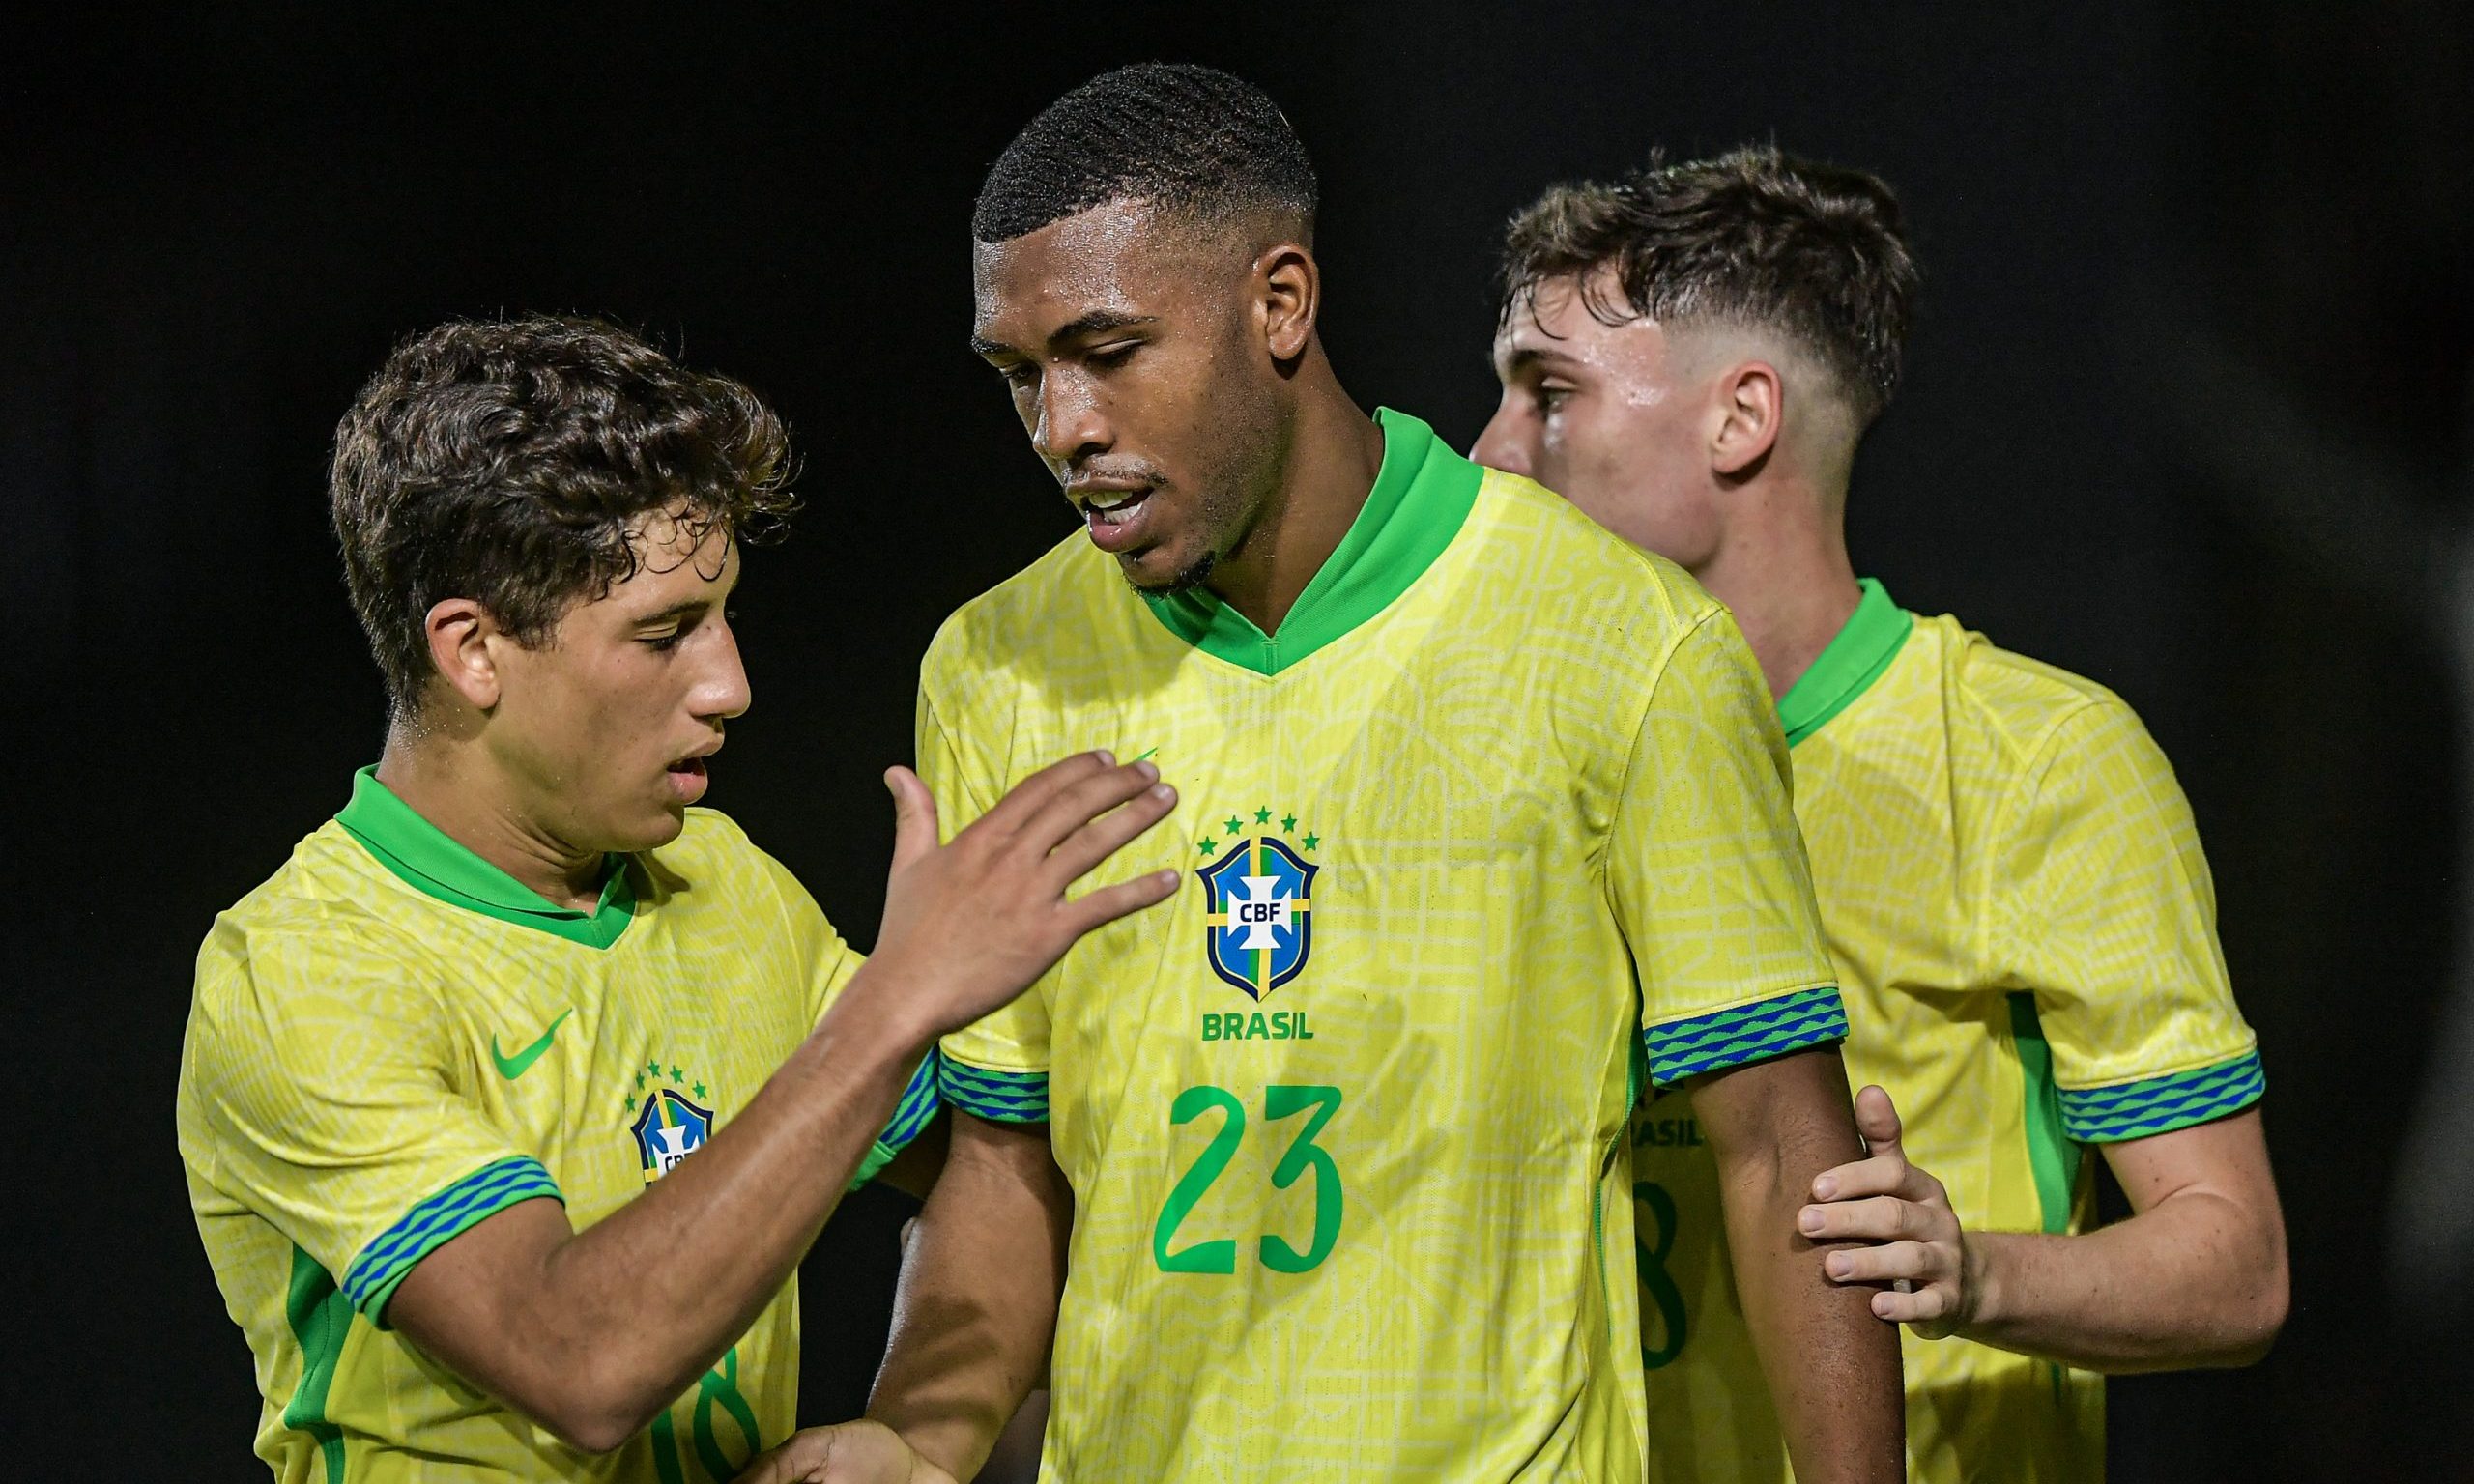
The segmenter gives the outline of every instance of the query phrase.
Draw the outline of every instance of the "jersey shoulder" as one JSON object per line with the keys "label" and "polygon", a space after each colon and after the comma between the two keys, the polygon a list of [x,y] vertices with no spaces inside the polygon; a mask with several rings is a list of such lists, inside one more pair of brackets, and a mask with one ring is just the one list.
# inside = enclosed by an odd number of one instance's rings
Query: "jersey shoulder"
{"label": "jersey shoulder", "polygon": [[1999,646],[1950,614],[1917,619],[1913,640],[1924,651],[1953,730],[1972,734],[2008,775],[2033,768],[2066,738],[2074,746],[2109,747],[2126,742],[2151,748],[2143,724],[2129,703],[2105,685],[2061,668]]}
{"label": "jersey shoulder", "polygon": [[1158,628],[1109,558],[1078,531],[1059,541],[1029,565],[961,606],[940,626],[922,662],[922,684],[934,694],[957,686],[967,690],[976,676],[1008,669],[1034,655],[1108,654],[1136,636]]}
{"label": "jersey shoulder", "polygon": [[1461,545],[1482,583],[1505,589],[1512,602],[1507,611],[1523,617],[1562,618],[1574,628],[1602,629],[1611,620],[1620,623],[1625,644],[1637,649],[1660,635],[1679,636],[1721,610],[1721,605],[1681,567],[1610,532],[1571,503],[1526,477],[1487,468]]}

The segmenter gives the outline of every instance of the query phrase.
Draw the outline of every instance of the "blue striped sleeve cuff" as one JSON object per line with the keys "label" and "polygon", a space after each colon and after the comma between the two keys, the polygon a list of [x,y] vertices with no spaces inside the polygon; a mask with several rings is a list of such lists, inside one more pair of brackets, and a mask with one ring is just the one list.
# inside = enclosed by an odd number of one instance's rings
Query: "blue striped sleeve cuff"
{"label": "blue striped sleeve cuff", "polygon": [[2264,1096],[2264,1066],[2256,1050],[2206,1067],[2093,1089],[2057,1089],[2064,1131],[2071,1139],[2088,1143],[2120,1142],[2187,1127],[2238,1112]]}
{"label": "blue striped sleeve cuff", "polygon": [[944,1102],[989,1121],[1021,1124],[1048,1122],[1050,1116],[1047,1073],[995,1071],[973,1067],[945,1056],[939,1061],[939,1090]]}
{"label": "blue striped sleeve cuff", "polygon": [[1846,1039],[1849,1027],[1843,1004],[1835,986],[1823,985],[1645,1028],[1642,1038],[1654,1084],[1668,1088],[1700,1074],[1719,1070]]}
{"label": "blue striped sleeve cuff", "polygon": [[913,1072],[886,1127],[880,1132],[850,1181],[849,1188],[855,1190],[875,1177],[887,1164],[921,1134],[942,1103],[938,1094],[938,1054],[933,1046]]}
{"label": "blue striped sleeve cuff", "polygon": [[429,1252],[481,1220],[520,1201],[543,1197],[564,1200],[546,1169],[531,1156],[518,1156],[498,1160],[457,1181],[414,1206],[404,1216],[362,1249],[346,1272],[340,1289],[352,1306],[382,1326],[384,1306],[403,1278]]}

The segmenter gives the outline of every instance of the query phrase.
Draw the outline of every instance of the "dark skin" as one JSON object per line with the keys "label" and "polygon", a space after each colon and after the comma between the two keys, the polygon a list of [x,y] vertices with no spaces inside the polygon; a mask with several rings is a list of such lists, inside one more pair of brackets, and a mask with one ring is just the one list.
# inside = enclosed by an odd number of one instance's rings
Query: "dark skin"
{"label": "dark skin", "polygon": [[[975,350],[1003,375],[1031,443],[1135,586],[1159,591],[1200,583],[1272,635],[1358,516],[1382,465],[1382,435],[1342,389],[1314,333],[1320,276],[1296,220],[1191,221],[1117,201],[975,251]],[[865,1421],[801,1433],[751,1470],[747,1480],[894,1484],[974,1475],[1006,1421],[1044,1373],[1063,1282],[1074,1198],[1040,1127],[1008,1127],[956,1113],[948,1164],[907,1244],[891,1342]],[[1871,1317],[1865,1294],[1832,1286],[1795,1222],[1814,1177],[1859,1153],[1847,1084],[1834,1050],[1793,1055],[1700,1079],[1691,1092],[1720,1163],[1745,1302],[1802,1480],[1894,1480],[1904,1475],[1903,1413],[1896,1331]],[[1120,503],[1121,525],[1093,519],[1093,503]]]}

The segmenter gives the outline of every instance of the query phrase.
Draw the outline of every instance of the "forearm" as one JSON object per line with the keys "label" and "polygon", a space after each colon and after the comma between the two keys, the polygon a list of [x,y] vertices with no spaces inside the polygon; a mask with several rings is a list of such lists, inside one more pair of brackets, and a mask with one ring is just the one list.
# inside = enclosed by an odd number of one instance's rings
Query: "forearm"
{"label": "forearm", "polygon": [[[1798,1233],[1798,1217],[1814,1176],[1861,1153],[1835,1050],[1799,1053],[1695,1089],[1695,1107],[1719,1161],[1725,1218],[1738,1289],[1798,1480],[1899,1480],[1905,1475],[1904,1402],[1897,1330],[1869,1312],[1869,1292],[1832,1285],[1823,1272],[1823,1258],[1841,1243],[1816,1243]],[[1759,1098],[1726,1085],[1756,1074],[1775,1084]]]}
{"label": "forearm", "polygon": [[1047,1150],[1045,1127],[1009,1130],[957,1113],[947,1165],[908,1239],[887,1353],[867,1413],[896,1430],[916,1452],[961,1479],[974,1476],[1008,1421],[1046,1371],[1071,1225],[1071,1197]]}
{"label": "forearm", "polygon": [[1957,1332],[1984,1343],[2084,1369],[2113,1373],[2246,1365],[2263,1356],[2286,1312],[2286,1268],[2274,1235],[2238,1203],[2209,1191],[2193,1191],[2163,1200],[2126,1220],[2082,1235],[1970,1233],[1963,1241],[1974,1309]]}
{"label": "forearm", "polygon": [[[928,1028],[906,1029],[880,987],[854,979],[834,1010],[746,1106],[702,1148],[604,1220],[574,1233],[546,1202],[530,1214],[518,1207],[467,1235],[478,1237],[506,1217],[555,1225],[552,1231],[489,1233],[478,1251],[442,1264],[457,1244],[443,1249],[410,1274],[393,1309],[403,1328],[453,1368],[588,1450],[613,1448],[639,1430],[734,1342],[788,1281],[891,1112],[929,1038]],[[496,1264],[500,1275],[485,1284],[456,1270],[454,1261]]]}

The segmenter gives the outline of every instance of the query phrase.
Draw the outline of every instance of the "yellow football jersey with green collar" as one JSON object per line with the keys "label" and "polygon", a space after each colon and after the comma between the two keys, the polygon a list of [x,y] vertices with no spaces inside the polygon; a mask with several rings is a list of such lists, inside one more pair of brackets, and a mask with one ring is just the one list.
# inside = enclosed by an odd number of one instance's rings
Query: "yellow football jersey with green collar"
{"label": "yellow football jersey with green collar", "polygon": [[[388,1298],[422,1257],[475,1223],[522,1200],[560,1199],[579,1230],[613,1213],[727,1124],[808,1034],[860,962],[796,881],[719,813],[692,809],[676,842],[612,862],[602,898],[592,912],[558,908],[435,829],[363,769],[347,809],[302,841],[276,874],[217,919],[201,952],[178,1090],[178,1135],[194,1214],[225,1303],[252,1349],[263,1404],[255,1449],[284,1484],[422,1484],[499,1479],[726,1484],[752,1455],[793,1430],[798,1355],[795,1278],[709,1373],[625,1446],[603,1457],[581,1454],[428,1358],[386,1324]],[[919,1132],[936,1107],[931,1055],[861,1169],[864,1180]]]}
{"label": "yellow football jersey with green collar", "polygon": [[[2092,1176],[2085,1147],[2164,1133],[2242,1110],[2264,1092],[2257,1041],[2235,1007],[2218,942],[2213,891],[2192,815],[2168,762],[2127,704],[2092,682],[1998,648],[1952,618],[1909,614],[1868,579],[1857,611],[1779,704],[1822,916],[1853,1029],[1842,1051],[1853,1085],[1882,1084],[1902,1113],[1907,1155],[1942,1182],[1970,1230],[2077,1232],[2091,1218]],[[1662,1097],[1645,1105],[1632,1129],[1644,1361],[1648,1367],[1652,1480],[1775,1483],[1792,1476],[1728,1269],[1712,1166],[1685,1101]],[[1925,1341],[1903,1329],[1911,1477],[1920,1480],[2088,1481],[2103,1474],[2103,1378],[1958,1338]]]}
{"label": "yellow football jersey with green collar", "polygon": [[1845,1028],[1789,807],[1783,740],[1757,668],[1728,614],[1675,567],[1632,550],[1533,483],[1467,463],[1416,419],[1383,412],[1384,465],[1361,515],[1274,636],[1204,591],[1146,599],[1079,533],[949,620],[924,662],[918,756],[948,831],[967,823],[1028,773],[1083,748],[1151,756],[1182,794],[1178,811],[1100,872],[1108,880],[1166,867],[1190,873],[1176,898],[1088,936],[1017,1004],[944,1042],[944,1099],[986,1119],[1046,1123],[1076,1209],[1054,1349],[1045,1480],[1606,1480],[1637,1478],[1645,1446],[1625,1127],[1642,1070],[1668,1081],[1837,1039]]}

